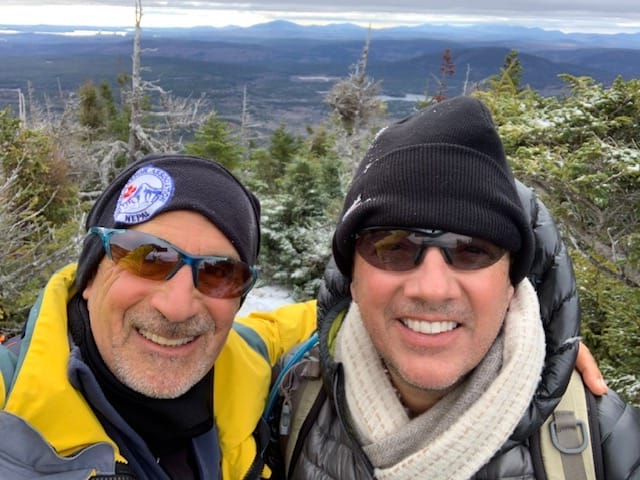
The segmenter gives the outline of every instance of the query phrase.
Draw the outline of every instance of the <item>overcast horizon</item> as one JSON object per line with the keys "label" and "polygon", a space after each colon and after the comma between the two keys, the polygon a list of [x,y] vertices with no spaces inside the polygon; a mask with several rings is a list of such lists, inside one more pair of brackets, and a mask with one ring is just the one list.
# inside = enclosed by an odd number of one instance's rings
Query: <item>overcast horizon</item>
{"label": "overcast horizon", "polygon": [[[481,6],[473,0],[450,0],[444,4],[439,0],[399,0],[390,5],[390,1],[336,0],[325,1],[320,5],[312,5],[291,0],[271,1],[262,0],[244,3],[180,0],[143,0],[142,27],[248,26],[275,20],[287,20],[304,25],[347,22],[377,28],[401,25],[442,24],[462,25],[469,24],[498,24],[533,27],[569,32],[602,33],[640,32],[640,10],[636,0],[589,1],[565,0],[532,2],[524,0],[486,0]],[[27,0],[4,0],[0,8],[0,25],[57,25],[105,27],[132,27],[134,23],[134,0],[57,0],[51,1]]]}

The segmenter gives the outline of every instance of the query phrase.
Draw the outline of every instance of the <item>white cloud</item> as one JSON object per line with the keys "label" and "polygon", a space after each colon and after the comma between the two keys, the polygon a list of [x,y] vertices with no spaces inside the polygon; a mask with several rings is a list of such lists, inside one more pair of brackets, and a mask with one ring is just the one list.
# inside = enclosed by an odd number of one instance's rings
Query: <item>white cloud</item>
{"label": "white cloud", "polygon": [[[325,23],[345,21],[377,27],[393,24],[446,23],[500,23],[594,32],[620,30],[640,31],[640,11],[635,0],[556,0],[541,0],[534,2],[527,0],[486,0],[480,3],[474,0],[410,0],[326,0],[322,2],[277,1],[223,2],[185,0],[143,0],[143,26],[241,25],[245,26],[277,19],[287,19],[301,23]],[[41,0],[4,0],[0,8],[0,24],[78,24],[102,26],[133,26],[133,0],[56,0],[45,2]]]}

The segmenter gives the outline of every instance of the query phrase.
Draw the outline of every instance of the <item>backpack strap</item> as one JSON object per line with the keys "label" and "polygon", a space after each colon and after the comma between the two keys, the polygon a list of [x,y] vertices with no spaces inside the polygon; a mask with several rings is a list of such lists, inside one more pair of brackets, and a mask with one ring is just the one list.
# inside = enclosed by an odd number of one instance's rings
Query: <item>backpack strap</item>
{"label": "backpack strap", "polygon": [[288,471],[287,476],[291,474],[291,461],[300,454],[296,449],[297,440],[302,431],[308,416],[322,391],[322,378],[320,370],[318,339],[316,332],[308,340],[297,346],[287,355],[289,357],[272,386],[263,418],[272,425],[272,438],[278,446],[283,462],[279,467],[283,469],[283,474]]}
{"label": "backpack strap", "polygon": [[256,352],[261,355],[266,362],[270,364],[270,360],[267,347],[264,341],[254,329],[238,322],[234,322],[232,326],[233,330]]}
{"label": "backpack strap", "polygon": [[5,338],[0,344],[0,408],[4,407],[8,393],[8,392],[12,386],[16,372],[22,339],[22,335],[17,335],[8,339]]}
{"label": "backpack strap", "polygon": [[[295,452],[299,437],[303,428],[303,424],[308,420],[309,414],[317,402],[318,397],[322,391],[323,382],[320,375],[316,378],[308,377],[301,387],[298,391],[296,397],[292,400],[290,408],[290,418],[288,435],[286,437],[286,445],[284,449],[284,454],[285,466],[289,475],[291,475],[293,466],[292,460],[296,460],[299,455],[299,451]],[[282,429],[280,435],[286,435]],[[315,414],[310,418],[315,419]]]}
{"label": "backpack strap", "polygon": [[594,447],[599,447],[599,439],[593,438],[587,402],[587,394],[579,374],[573,370],[568,387],[557,407],[542,426],[537,437],[544,470],[547,480],[597,480],[596,471],[602,471],[595,465],[593,451]]}
{"label": "backpack strap", "polygon": [[292,367],[306,356],[308,356],[309,351],[318,345],[318,335],[315,331],[306,341],[293,348],[293,352],[281,370],[273,383],[268,397],[266,406],[262,416],[265,421],[269,422],[273,413],[273,410],[277,403],[284,377],[289,374]]}

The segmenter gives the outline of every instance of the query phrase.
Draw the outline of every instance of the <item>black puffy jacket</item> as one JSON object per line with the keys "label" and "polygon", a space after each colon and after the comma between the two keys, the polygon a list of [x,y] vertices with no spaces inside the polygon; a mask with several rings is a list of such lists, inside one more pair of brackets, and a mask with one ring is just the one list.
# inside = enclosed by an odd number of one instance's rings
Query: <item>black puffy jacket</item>
{"label": "black puffy jacket", "polygon": [[[528,277],[537,291],[546,338],[546,357],[541,381],[528,410],[509,439],[489,463],[476,473],[474,479],[545,479],[541,457],[530,449],[530,440],[557,405],[567,386],[576,359],[580,326],[580,314],[574,273],[570,259],[558,231],[545,206],[527,187],[518,182],[518,190],[522,202],[529,214],[536,241],[535,259]],[[308,418],[303,427],[294,452],[292,479],[319,480],[333,479],[340,480],[373,478],[373,468],[355,439],[348,423],[342,369],[333,359],[329,351],[329,334],[333,321],[347,309],[350,299],[348,283],[333,264],[325,272],[325,280],[318,299],[318,327],[324,388],[314,405],[315,418]],[[613,391],[596,400],[602,442],[594,447],[594,454],[602,457],[604,478],[611,480],[640,479],[640,412],[622,401]]]}

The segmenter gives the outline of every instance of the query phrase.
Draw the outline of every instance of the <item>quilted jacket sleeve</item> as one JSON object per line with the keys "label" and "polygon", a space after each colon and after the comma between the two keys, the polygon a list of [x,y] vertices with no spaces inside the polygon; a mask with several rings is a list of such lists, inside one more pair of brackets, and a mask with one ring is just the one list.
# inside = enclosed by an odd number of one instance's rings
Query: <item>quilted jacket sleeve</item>
{"label": "quilted jacket sleeve", "polygon": [[613,390],[606,394],[596,399],[600,424],[600,431],[605,479],[634,480],[640,479],[640,410],[625,403]]}

